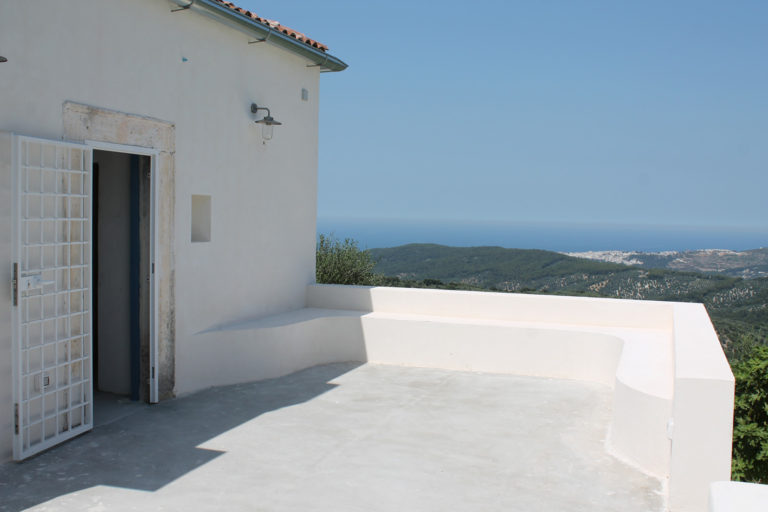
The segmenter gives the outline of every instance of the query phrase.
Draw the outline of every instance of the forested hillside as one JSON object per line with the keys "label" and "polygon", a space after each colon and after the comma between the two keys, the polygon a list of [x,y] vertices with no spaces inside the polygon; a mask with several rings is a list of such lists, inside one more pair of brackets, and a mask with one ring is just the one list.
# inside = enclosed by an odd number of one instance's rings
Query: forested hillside
{"label": "forested hillside", "polygon": [[549,293],[635,299],[701,302],[706,306],[729,358],[738,359],[757,344],[768,344],[768,278],[745,279],[721,274],[652,269],[573,257],[551,251],[511,249],[496,247],[450,247],[431,244],[412,244],[393,248],[373,249],[369,252],[376,263],[375,272],[384,275],[384,285],[400,286],[485,290],[532,293]]}

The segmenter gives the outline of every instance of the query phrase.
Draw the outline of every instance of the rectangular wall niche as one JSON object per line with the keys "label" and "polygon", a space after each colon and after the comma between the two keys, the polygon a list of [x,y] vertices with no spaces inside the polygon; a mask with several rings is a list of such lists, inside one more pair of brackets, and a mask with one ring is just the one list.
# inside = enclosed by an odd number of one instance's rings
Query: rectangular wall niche
{"label": "rectangular wall niche", "polygon": [[191,228],[191,242],[210,242],[211,238],[211,195],[192,195]]}

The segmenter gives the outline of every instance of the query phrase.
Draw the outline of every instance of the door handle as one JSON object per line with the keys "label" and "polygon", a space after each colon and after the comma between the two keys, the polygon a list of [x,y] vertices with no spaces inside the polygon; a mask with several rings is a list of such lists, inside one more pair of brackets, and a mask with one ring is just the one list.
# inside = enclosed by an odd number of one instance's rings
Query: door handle
{"label": "door handle", "polygon": [[21,293],[38,289],[42,290],[43,287],[47,285],[54,285],[56,281],[43,281],[41,272],[29,272],[25,273],[20,271],[18,262],[13,264],[12,285],[13,306],[18,306]]}
{"label": "door handle", "polygon": [[12,286],[13,306],[18,306],[19,298],[19,264],[15,262],[13,263],[12,278]]}

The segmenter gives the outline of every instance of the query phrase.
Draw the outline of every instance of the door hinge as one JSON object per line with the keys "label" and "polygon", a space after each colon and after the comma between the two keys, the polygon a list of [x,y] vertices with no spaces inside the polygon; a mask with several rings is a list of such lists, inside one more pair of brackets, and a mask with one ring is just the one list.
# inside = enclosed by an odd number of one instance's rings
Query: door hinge
{"label": "door hinge", "polygon": [[153,261],[151,264],[151,273],[154,274],[155,272],[155,264]]}
{"label": "door hinge", "polygon": [[14,431],[16,435],[18,435],[20,430],[19,417],[19,404],[17,403],[15,404],[14,405]]}
{"label": "door hinge", "polygon": [[155,368],[153,365],[151,368],[151,379],[155,379]]}
{"label": "door hinge", "polygon": [[19,263],[13,263],[12,286],[12,296],[13,306],[18,306],[18,302],[19,302],[18,298],[19,280]]}

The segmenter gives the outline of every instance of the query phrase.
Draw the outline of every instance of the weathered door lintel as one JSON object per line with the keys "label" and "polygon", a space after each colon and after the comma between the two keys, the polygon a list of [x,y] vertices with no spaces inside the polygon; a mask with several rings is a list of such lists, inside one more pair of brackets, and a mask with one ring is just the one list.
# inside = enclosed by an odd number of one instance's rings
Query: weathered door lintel
{"label": "weathered door lintel", "polygon": [[134,147],[137,154],[149,154],[152,158],[154,208],[153,239],[158,241],[154,254],[153,268],[155,283],[155,295],[157,302],[155,325],[156,354],[154,363],[159,377],[155,399],[163,399],[173,396],[175,376],[174,264],[174,244],[175,172],[174,165],[175,143],[175,126],[169,122],[147,117],[66,101],[63,105],[63,135],[66,140],[81,142],[99,149],[125,152]]}

